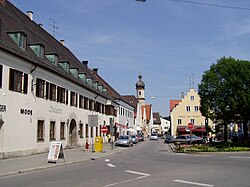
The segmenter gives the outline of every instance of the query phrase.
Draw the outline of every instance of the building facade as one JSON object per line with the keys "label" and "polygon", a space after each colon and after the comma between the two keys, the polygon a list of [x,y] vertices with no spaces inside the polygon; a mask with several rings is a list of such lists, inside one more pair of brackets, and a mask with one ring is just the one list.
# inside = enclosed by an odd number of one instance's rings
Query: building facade
{"label": "building facade", "polygon": [[[101,132],[101,127],[104,125],[110,126],[116,123],[133,125],[133,106],[128,103],[119,101],[120,95],[104,80],[99,76],[96,69],[89,69],[87,61],[79,61],[69,49],[63,43],[58,41],[33,20],[32,12],[28,12],[27,16],[6,0],[1,0],[0,3],[0,110],[0,158],[6,158],[34,154],[48,151],[51,142],[56,141],[61,141],[64,148],[84,145],[88,138],[92,144],[95,136],[105,136]],[[121,114],[119,110],[128,111]]]}
{"label": "building facade", "polygon": [[174,103],[173,108],[170,113],[171,121],[171,134],[173,135],[177,135],[185,133],[190,133],[190,131],[188,128],[188,124],[191,123],[194,125],[194,129],[192,129],[192,133],[202,136],[202,135],[206,135],[206,126],[210,126],[212,125],[212,121],[207,119],[203,116],[202,115],[199,109],[200,105],[200,98],[197,92],[192,88],[187,92],[187,94],[180,100],[174,100]]}

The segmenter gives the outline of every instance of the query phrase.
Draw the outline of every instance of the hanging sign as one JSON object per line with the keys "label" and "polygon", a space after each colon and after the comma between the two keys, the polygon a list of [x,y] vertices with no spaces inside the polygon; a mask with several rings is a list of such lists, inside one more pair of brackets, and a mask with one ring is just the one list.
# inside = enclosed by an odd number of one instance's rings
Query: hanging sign
{"label": "hanging sign", "polygon": [[64,163],[65,161],[64,154],[62,144],[61,142],[51,142],[51,143],[48,155],[48,162],[51,163],[56,163],[60,157],[61,158],[64,159]]}

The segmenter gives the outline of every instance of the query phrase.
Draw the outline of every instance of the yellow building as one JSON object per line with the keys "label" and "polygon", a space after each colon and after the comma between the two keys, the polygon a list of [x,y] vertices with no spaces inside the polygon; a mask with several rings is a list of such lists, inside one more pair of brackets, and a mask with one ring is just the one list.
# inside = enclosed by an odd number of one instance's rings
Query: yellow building
{"label": "yellow building", "polygon": [[200,136],[206,135],[206,130],[205,125],[211,126],[212,125],[212,121],[211,120],[207,120],[201,113],[199,109],[200,107],[200,98],[197,92],[192,88],[191,88],[187,94],[182,96],[182,100],[170,100],[170,106],[171,126],[171,134],[173,135],[177,135],[181,134],[190,133],[190,131],[188,128],[188,124],[191,122],[194,126],[194,127],[191,132]]}

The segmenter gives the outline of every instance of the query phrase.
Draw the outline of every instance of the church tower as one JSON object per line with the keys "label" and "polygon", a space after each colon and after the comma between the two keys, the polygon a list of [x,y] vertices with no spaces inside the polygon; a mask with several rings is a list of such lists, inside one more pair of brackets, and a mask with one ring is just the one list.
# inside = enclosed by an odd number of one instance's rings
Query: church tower
{"label": "church tower", "polygon": [[139,79],[139,80],[136,84],[137,98],[140,104],[140,106],[145,106],[145,94],[144,96],[145,88],[145,84],[142,80],[142,76],[140,73],[138,77]]}

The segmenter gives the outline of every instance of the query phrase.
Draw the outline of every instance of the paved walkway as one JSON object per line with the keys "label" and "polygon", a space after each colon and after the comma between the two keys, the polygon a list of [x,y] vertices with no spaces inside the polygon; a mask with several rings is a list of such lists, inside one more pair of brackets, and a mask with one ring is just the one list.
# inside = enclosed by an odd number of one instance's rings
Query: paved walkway
{"label": "paved walkway", "polygon": [[103,148],[103,152],[96,152],[96,153],[91,150],[89,152],[85,152],[83,147],[74,148],[72,149],[68,149],[64,150],[64,152],[65,162],[64,159],[58,159],[58,163],[48,163],[47,156],[48,158],[48,153],[44,153],[35,155],[33,155],[22,157],[15,158],[5,159],[0,160],[0,177],[9,175],[19,173],[35,170],[51,167],[56,167],[54,166],[69,164],[91,160],[98,159],[121,151],[124,149],[121,147],[115,147],[113,150],[110,145],[111,144],[105,143]]}

